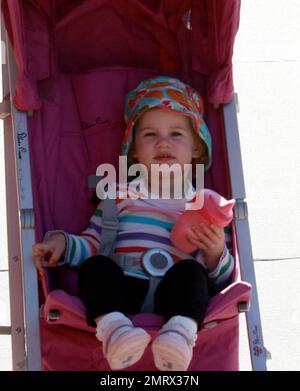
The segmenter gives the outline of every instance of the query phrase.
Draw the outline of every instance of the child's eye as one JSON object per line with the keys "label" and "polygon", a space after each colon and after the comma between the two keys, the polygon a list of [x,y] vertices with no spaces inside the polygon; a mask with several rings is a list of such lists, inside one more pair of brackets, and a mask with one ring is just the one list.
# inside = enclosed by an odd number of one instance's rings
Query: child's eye
{"label": "child's eye", "polygon": [[155,136],[155,132],[154,132],[148,131],[150,132],[145,132],[144,135],[144,137],[151,137]]}
{"label": "child's eye", "polygon": [[177,137],[178,136],[182,136],[182,132],[178,131],[174,131],[170,134],[173,136]]}

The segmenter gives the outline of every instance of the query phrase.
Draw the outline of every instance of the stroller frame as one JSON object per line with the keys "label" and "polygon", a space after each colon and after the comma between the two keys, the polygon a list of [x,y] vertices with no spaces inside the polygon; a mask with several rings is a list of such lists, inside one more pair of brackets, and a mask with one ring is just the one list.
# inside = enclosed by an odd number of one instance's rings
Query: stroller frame
{"label": "stroller frame", "polygon": [[[13,370],[41,370],[41,348],[40,344],[38,286],[36,270],[32,262],[31,247],[35,243],[33,199],[32,193],[28,137],[27,116],[32,113],[21,112],[14,107],[13,100],[17,76],[17,68],[7,34],[4,30],[2,21],[1,26],[1,40],[5,42],[7,63],[2,65],[4,82],[9,81],[9,86],[3,83],[4,95],[10,94],[10,106],[5,99],[1,104],[1,117],[4,121],[5,143],[6,177],[7,214],[9,269],[10,304]],[[245,312],[246,316],[250,356],[253,370],[266,371],[266,357],[264,347],[251,245],[244,180],[239,139],[235,97],[232,101],[222,107],[224,119],[230,178],[231,182],[232,196],[236,201],[234,221],[238,249],[240,260],[240,269],[242,280],[250,283],[252,288],[250,309],[245,303],[240,303],[239,312]],[[7,328],[1,327],[0,332],[7,334]]]}

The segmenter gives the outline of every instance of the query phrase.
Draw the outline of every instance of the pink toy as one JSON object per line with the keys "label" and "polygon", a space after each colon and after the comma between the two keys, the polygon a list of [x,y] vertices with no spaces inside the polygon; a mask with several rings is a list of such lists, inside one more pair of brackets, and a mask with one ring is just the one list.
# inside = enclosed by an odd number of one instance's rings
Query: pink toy
{"label": "pink toy", "polygon": [[232,221],[233,215],[232,209],[235,204],[235,199],[227,200],[216,192],[208,189],[204,189],[204,205],[201,204],[201,208],[195,209],[195,203],[187,204],[186,210],[178,219],[171,233],[170,237],[173,244],[179,249],[189,254],[198,248],[189,241],[189,237],[197,238],[192,229],[192,226],[199,227],[200,222],[208,225],[213,224],[220,227],[224,227]]}

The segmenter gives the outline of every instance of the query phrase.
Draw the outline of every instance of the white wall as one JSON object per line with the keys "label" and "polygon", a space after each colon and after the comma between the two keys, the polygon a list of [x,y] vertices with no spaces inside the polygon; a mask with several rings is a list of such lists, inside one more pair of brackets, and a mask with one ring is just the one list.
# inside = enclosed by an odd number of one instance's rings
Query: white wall
{"label": "white wall", "polygon": [[299,102],[300,80],[300,0],[242,0],[240,28],[236,40],[234,54],[234,74],[235,88],[239,96],[241,111],[238,117],[239,123],[243,162],[249,211],[249,218],[253,249],[255,259],[272,259],[300,257],[300,208],[299,204],[300,184],[300,106]]}

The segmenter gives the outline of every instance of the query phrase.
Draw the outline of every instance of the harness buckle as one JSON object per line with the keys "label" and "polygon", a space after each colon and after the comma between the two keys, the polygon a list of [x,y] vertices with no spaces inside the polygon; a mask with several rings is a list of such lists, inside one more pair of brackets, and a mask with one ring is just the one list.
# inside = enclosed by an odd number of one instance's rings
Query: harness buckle
{"label": "harness buckle", "polygon": [[158,248],[154,248],[146,251],[142,256],[142,265],[145,270],[150,276],[157,277],[162,277],[167,271],[174,263],[173,258],[169,252],[163,249]]}

